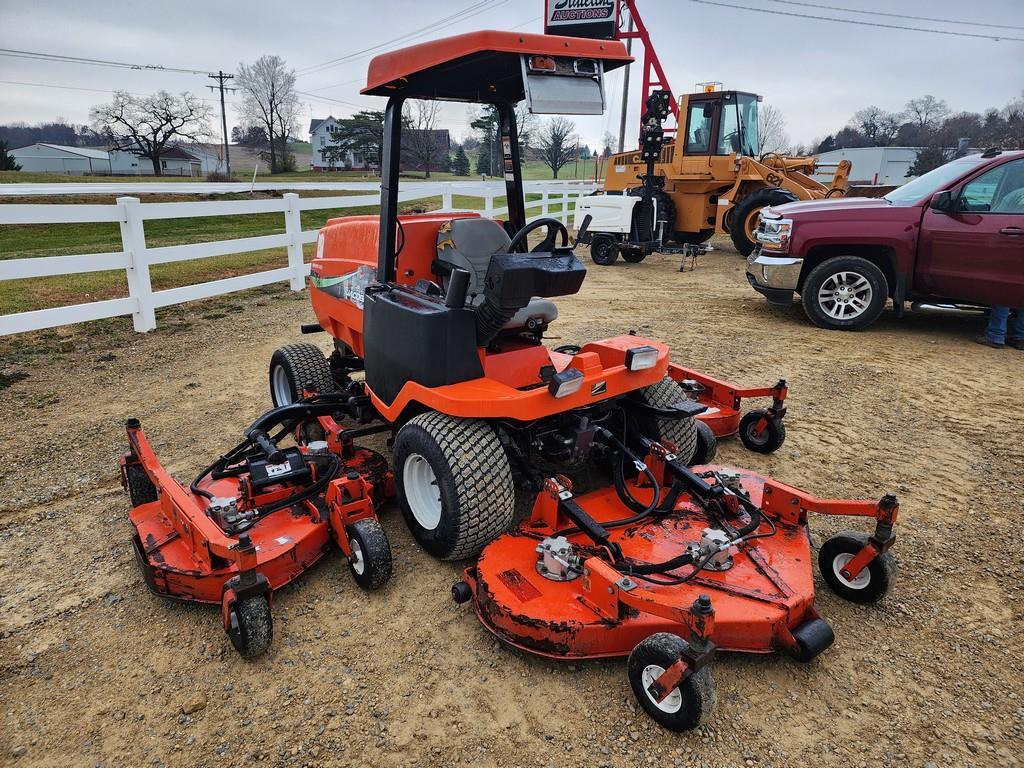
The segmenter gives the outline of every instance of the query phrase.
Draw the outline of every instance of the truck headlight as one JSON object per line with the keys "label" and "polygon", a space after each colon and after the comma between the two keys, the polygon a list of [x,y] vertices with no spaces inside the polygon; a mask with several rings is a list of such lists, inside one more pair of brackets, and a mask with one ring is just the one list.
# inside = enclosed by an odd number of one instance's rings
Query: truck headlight
{"label": "truck headlight", "polygon": [[791,219],[777,218],[767,218],[761,214],[758,228],[756,232],[756,239],[760,243],[762,251],[768,251],[778,253],[786,252],[789,247],[793,223]]}
{"label": "truck headlight", "polygon": [[554,397],[559,398],[570,395],[578,391],[582,385],[584,376],[580,370],[572,368],[553,374],[548,384],[549,391]]}
{"label": "truck headlight", "polygon": [[627,349],[625,356],[625,363],[628,370],[633,371],[643,370],[652,368],[656,365],[658,358],[658,349],[649,345],[645,345]]}

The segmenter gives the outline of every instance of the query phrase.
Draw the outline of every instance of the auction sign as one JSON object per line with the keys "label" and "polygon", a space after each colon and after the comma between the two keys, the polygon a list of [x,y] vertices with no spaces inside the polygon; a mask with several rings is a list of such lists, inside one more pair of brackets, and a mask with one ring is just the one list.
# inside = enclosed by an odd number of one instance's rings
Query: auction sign
{"label": "auction sign", "polygon": [[618,22],[618,0],[546,0],[545,34],[592,38],[613,38],[616,34]]}

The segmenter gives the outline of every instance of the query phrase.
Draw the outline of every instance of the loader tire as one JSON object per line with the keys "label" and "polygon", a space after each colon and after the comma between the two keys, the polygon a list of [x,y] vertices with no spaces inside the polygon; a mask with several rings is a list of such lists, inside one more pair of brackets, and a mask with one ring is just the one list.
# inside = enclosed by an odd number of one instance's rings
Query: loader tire
{"label": "loader tire", "polygon": [[400,428],[395,439],[393,457],[396,490],[403,516],[414,537],[427,552],[440,559],[455,560],[475,556],[487,544],[509,528],[515,517],[515,497],[511,467],[504,449],[492,427],[484,420],[456,418],[433,411],[414,417]]}
{"label": "loader tire", "polygon": [[155,486],[143,467],[138,464],[131,464],[126,467],[127,488],[131,505],[135,507],[158,500],[158,494]]}
{"label": "loader tire", "polygon": [[269,383],[272,402],[277,407],[296,402],[301,399],[303,389],[310,387],[321,393],[333,392],[336,388],[329,364],[322,351],[316,345],[307,343],[297,343],[283,346],[275,351],[271,359],[269,370]]}
{"label": "loader tire", "polygon": [[799,200],[792,192],[778,188],[765,188],[757,191],[743,198],[734,208],[731,218],[730,235],[733,243],[739,253],[744,257],[748,256],[753,250],[756,244],[753,235],[753,231],[757,225],[757,216],[763,208],[773,205],[780,205]]}
{"label": "loader tire", "polygon": [[677,243],[685,245],[689,244],[696,245],[702,244],[708,240],[715,234],[715,230],[713,229],[703,229],[696,232],[686,232],[676,231],[673,235],[672,240]]}
{"label": "loader tire", "polygon": [[[697,450],[698,428],[696,419],[689,417],[678,419],[670,419],[651,416],[638,416],[637,421],[641,432],[646,436],[659,442],[663,440],[670,442],[674,447],[677,458],[688,465],[692,463]],[[646,404],[657,408],[668,409],[688,396],[672,378],[666,376],[661,381],[639,390],[634,396]]]}

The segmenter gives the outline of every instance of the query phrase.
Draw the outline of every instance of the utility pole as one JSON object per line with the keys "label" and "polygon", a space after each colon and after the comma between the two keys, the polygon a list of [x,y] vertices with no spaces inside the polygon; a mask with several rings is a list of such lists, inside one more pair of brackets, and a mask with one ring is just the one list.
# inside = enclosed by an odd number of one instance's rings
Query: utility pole
{"label": "utility pole", "polygon": [[[624,152],[624,144],[628,105],[629,85],[631,68],[628,64],[623,70],[623,86],[618,145],[618,153]],[[632,14],[629,14],[627,34],[632,33],[634,29],[633,19]],[[632,37],[627,37],[626,42],[626,46],[627,54],[631,54],[632,42]]]}
{"label": "utility pole", "polygon": [[225,81],[235,78],[233,74],[227,74],[222,71],[218,71],[218,73],[209,75],[208,77],[218,81],[220,96],[222,119],[223,141],[224,155],[226,171],[227,175],[231,175],[229,151],[229,144],[226,123],[225,94]]}

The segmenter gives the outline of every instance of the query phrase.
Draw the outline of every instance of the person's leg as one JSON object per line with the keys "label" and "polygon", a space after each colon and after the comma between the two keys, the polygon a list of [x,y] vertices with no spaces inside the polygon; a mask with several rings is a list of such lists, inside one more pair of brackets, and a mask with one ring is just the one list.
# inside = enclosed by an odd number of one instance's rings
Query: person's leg
{"label": "person's leg", "polygon": [[1006,338],[1007,325],[1010,308],[1003,306],[993,306],[990,311],[988,325],[984,335],[987,340],[995,344],[1003,345]]}
{"label": "person's leg", "polygon": [[1024,308],[1018,308],[1014,310],[1015,317],[1013,322],[1009,327],[1007,334],[1007,341],[1015,346],[1020,347],[1024,344]]}

